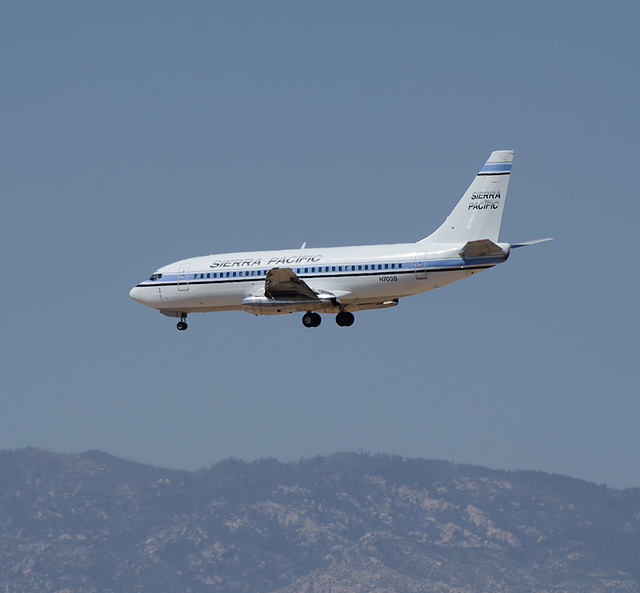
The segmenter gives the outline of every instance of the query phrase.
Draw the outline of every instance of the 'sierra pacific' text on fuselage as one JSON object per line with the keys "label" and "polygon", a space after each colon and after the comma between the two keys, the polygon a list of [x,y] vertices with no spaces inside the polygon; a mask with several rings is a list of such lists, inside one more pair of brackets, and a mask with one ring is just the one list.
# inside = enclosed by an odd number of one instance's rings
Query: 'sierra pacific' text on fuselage
{"label": "'sierra pacific' text on fuselage", "polygon": [[[295,255],[291,256],[272,257],[264,265],[270,266],[278,264],[289,264],[314,263],[320,261],[323,257],[320,255]],[[222,268],[245,267],[258,267],[263,266],[262,260],[258,258],[256,259],[238,259],[218,261],[214,261],[210,266],[210,268]]]}

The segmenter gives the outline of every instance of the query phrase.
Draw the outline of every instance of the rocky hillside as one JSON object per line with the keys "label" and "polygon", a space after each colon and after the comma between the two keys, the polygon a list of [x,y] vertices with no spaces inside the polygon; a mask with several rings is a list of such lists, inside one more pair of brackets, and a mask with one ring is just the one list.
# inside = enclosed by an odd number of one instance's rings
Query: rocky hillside
{"label": "rocky hillside", "polygon": [[384,593],[506,591],[532,592],[640,591],[640,489],[616,490],[565,477],[534,472],[506,472],[442,462],[394,457],[342,454],[285,464],[268,459],[249,464],[231,459],[196,472],[161,469],[128,462],[97,452],[66,456],[30,449],[0,452],[0,593],[68,592],[319,593],[375,592]]}

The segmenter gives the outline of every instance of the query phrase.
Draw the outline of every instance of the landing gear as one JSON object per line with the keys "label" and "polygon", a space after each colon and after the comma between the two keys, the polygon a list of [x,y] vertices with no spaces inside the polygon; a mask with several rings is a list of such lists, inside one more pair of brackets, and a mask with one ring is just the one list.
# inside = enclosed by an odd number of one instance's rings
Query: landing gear
{"label": "landing gear", "polygon": [[188,326],[185,320],[187,316],[188,315],[184,314],[181,317],[181,321],[177,323],[177,328],[179,331],[183,331],[187,329]]}
{"label": "landing gear", "polygon": [[321,317],[318,313],[312,312],[308,312],[302,317],[302,322],[304,326],[309,328],[314,327],[318,327],[321,322]]}
{"label": "landing gear", "polygon": [[336,315],[336,322],[339,326],[343,327],[347,327],[353,324],[355,319],[353,313],[342,311]]}

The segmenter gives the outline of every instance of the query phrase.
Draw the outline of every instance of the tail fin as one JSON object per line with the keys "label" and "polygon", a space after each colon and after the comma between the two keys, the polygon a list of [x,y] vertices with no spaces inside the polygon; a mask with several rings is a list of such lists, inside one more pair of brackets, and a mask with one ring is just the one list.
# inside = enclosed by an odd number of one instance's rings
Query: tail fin
{"label": "tail fin", "polygon": [[485,239],[497,242],[513,159],[513,150],[502,150],[493,152],[461,199],[442,225],[433,233],[419,242],[440,243],[465,243],[472,240]]}

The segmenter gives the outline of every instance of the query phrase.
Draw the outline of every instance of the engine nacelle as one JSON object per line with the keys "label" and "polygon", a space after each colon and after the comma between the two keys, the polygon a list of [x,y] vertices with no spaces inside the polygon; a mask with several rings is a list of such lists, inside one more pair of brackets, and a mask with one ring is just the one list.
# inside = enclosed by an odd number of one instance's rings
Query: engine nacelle
{"label": "engine nacelle", "polygon": [[261,295],[246,295],[242,300],[242,309],[246,312],[257,315],[272,315],[307,311],[326,312],[336,312],[340,310],[335,298],[320,298],[313,300],[306,299],[294,300],[285,300],[271,299]]}

